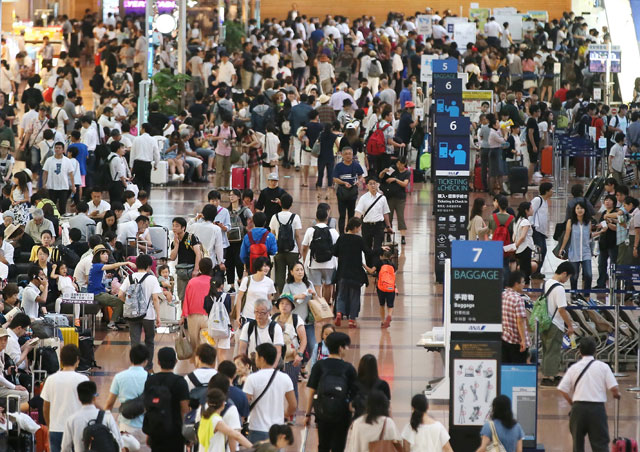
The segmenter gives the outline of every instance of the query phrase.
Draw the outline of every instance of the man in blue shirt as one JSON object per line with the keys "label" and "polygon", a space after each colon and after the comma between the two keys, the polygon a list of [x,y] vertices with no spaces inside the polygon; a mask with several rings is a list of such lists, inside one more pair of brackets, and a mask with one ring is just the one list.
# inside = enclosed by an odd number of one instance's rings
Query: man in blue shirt
{"label": "man in blue shirt", "polygon": [[412,100],[412,81],[409,77],[403,81],[404,88],[401,91],[399,97],[400,108],[403,109],[405,108],[405,103]]}
{"label": "man in blue shirt", "polygon": [[[298,129],[309,121],[309,114],[313,111],[313,107],[309,103],[309,97],[305,94],[301,94],[299,104],[291,108],[288,118],[290,125],[291,136],[293,137],[294,151],[293,160],[298,167],[301,160],[300,154],[302,145],[300,140],[297,135]],[[285,159],[283,166],[288,169],[290,163]]]}
{"label": "man in blue shirt", "polygon": [[253,220],[255,227],[248,232],[244,237],[241,244],[240,257],[248,273],[251,274],[250,267],[250,251],[251,243],[249,239],[249,235],[250,233],[254,243],[257,244],[262,242],[264,236],[264,244],[267,250],[267,255],[270,256],[277,254],[277,241],[274,235],[269,230],[264,227],[267,220],[264,212],[256,212],[253,217]]}
{"label": "man in blue shirt", "polygon": [[[115,404],[117,399],[122,405],[124,402],[137,398],[143,393],[148,374],[144,367],[149,358],[149,352],[147,348],[144,344],[139,344],[132,347],[129,353],[129,357],[131,365],[128,369],[120,372],[115,375],[112,382],[109,395],[104,410],[111,410]],[[146,444],[146,436],[142,431],[144,412],[138,416],[132,419],[127,419],[121,415],[119,417],[119,428],[121,432],[125,432],[130,434],[134,437],[142,444]],[[122,406],[121,404],[120,411],[122,412]]]}

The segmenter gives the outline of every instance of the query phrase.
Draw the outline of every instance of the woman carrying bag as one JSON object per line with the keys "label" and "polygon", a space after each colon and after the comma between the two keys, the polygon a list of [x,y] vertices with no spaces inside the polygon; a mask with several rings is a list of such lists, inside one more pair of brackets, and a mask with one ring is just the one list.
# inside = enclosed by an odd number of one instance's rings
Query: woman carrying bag
{"label": "woman carrying bag", "polygon": [[295,305],[293,313],[298,315],[304,321],[306,336],[306,349],[309,355],[310,355],[316,344],[315,324],[315,320],[309,306],[309,301],[313,298],[317,296],[314,286],[308,278],[305,271],[304,266],[301,262],[297,262],[290,271],[283,289],[283,293],[291,294]]}
{"label": "woman carrying bag", "polygon": [[439,422],[428,415],[427,412],[429,406],[427,398],[422,394],[417,394],[412,398],[411,405],[413,410],[410,419],[410,423],[406,425],[402,432],[404,452],[454,452],[449,441],[450,437],[446,428]]}
{"label": "woman carrying bag", "polygon": [[349,430],[346,446],[346,452],[402,452],[401,438],[397,431],[394,421],[389,416],[389,401],[382,391],[372,391],[367,398],[366,413],[354,420]]}
{"label": "woman carrying bag", "polygon": [[518,422],[514,419],[511,404],[510,398],[504,395],[500,395],[495,398],[492,403],[491,420],[486,422],[482,428],[480,433],[481,437],[481,445],[475,452],[522,452],[523,445],[524,431]]}
{"label": "woman carrying bag", "polygon": [[[573,264],[575,271],[570,280],[571,290],[577,290],[580,267],[582,267],[583,277],[583,290],[591,290],[592,278],[591,223],[591,217],[584,201],[579,201],[575,205],[571,214],[571,218],[567,221],[566,228],[562,243],[559,252],[560,256],[563,256],[568,244],[567,258]],[[589,293],[584,293],[585,297],[588,298]]]}
{"label": "woman carrying bag", "polygon": [[535,245],[533,241],[533,229],[528,219],[533,215],[533,208],[530,202],[523,202],[519,205],[515,224],[513,241],[516,248],[516,258],[521,271],[525,276],[525,284],[529,284],[532,271],[531,263],[532,261],[532,253],[535,249]]}
{"label": "woman carrying bag", "polygon": [[484,198],[476,198],[474,201],[470,216],[470,219],[468,227],[469,235],[469,240],[487,240],[489,228],[488,228],[483,216],[484,209],[486,205]]}

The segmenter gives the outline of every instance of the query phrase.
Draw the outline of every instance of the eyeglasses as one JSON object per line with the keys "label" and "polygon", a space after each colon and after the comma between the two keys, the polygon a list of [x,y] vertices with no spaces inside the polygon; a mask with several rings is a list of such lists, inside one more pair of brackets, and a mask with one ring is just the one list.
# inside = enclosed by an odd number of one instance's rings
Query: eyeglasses
{"label": "eyeglasses", "polygon": [[254,313],[256,316],[259,315],[268,315],[269,313],[269,312],[265,310],[266,311],[256,311],[258,310],[254,311]]}

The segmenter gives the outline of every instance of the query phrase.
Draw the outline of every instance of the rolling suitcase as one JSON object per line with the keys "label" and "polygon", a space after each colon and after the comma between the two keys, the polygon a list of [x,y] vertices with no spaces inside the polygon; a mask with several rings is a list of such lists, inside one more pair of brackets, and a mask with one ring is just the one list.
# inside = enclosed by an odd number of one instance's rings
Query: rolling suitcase
{"label": "rolling suitcase", "polygon": [[612,442],[611,452],[638,452],[638,445],[637,441],[633,439],[625,438],[619,436],[619,412],[620,408],[619,406],[620,402],[618,399],[614,399],[615,412],[614,423],[614,438]]}
{"label": "rolling suitcase", "polygon": [[579,157],[575,157],[574,161],[576,173],[576,177],[586,177],[590,174],[591,158],[589,157],[583,157],[577,156]]}
{"label": "rolling suitcase", "polygon": [[251,170],[249,168],[237,167],[232,169],[232,185],[231,183],[233,189],[238,189],[242,190],[252,188],[250,187],[251,173],[250,175]]}
{"label": "rolling suitcase", "polygon": [[591,204],[591,205],[595,206],[599,200],[604,190],[605,181],[605,177],[599,176],[594,179],[590,181],[584,196]]}
{"label": "rolling suitcase", "polygon": [[78,346],[79,344],[79,339],[78,334],[75,327],[61,327],[60,330],[62,334],[62,340],[65,345],[72,344]]}
{"label": "rolling suitcase", "polygon": [[544,175],[551,175],[553,172],[553,146],[547,146],[542,149],[540,159],[540,172]]}
{"label": "rolling suitcase", "polygon": [[6,410],[8,417],[12,420],[13,428],[7,432],[7,451],[24,452],[35,452],[35,442],[34,435],[26,431],[21,429],[19,424],[15,420],[14,416],[20,412],[20,398],[17,396],[7,396],[6,401]]}
{"label": "rolling suitcase", "polygon": [[481,166],[477,161],[476,164],[474,168],[474,190],[477,191],[484,191],[486,190],[482,179],[482,170]]}
{"label": "rolling suitcase", "polygon": [[526,194],[528,187],[528,171],[526,167],[520,166],[515,166],[509,169],[508,179],[509,189],[512,194],[519,193]]}
{"label": "rolling suitcase", "polygon": [[407,193],[411,193],[413,191],[414,183],[414,172],[413,168],[409,167],[407,167],[408,170],[410,174],[409,175],[409,182],[405,189]]}
{"label": "rolling suitcase", "polygon": [[152,168],[150,179],[152,185],[167,185],[169,177],[168,176],[168,161],[161,161],[157,164],[157,168]]}

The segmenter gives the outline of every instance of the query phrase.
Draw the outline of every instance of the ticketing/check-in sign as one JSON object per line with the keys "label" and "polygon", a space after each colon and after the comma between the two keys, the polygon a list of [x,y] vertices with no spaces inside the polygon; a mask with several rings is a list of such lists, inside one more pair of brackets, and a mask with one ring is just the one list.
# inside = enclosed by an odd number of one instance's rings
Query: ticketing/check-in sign
{"label": "ticketing/check-in sign", "polygon": [[458,69],[458,61],[454,59],[446,59],[444,60],[434,60],[432,63],[432,67],[433,73],[457,73]]}
{"label": "ticketing/check-in sign", "polygon": [[458,78],[436,78],[433,83],[434,87],[434,92],[436,92],[440,95],[441,94],[458,94],[462,93],[463,89],[462,84],[462,79]]}

